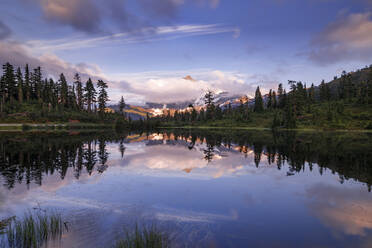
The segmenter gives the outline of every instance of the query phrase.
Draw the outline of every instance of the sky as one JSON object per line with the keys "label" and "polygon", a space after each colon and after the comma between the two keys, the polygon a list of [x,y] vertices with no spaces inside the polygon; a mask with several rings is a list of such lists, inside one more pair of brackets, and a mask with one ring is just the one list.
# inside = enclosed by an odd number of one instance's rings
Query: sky
{"label": "sky", "polygon": [[164,103],[186,101],[197,98],[207,90],[218,92],[225,91],[231,94],[246,94],[252,97],[258,85],[265,94],[271,88],[276,89],[279,83],[286,85],[289,79],[317,85],[323,80],[329,81],[344,70],[353,71],[372,64],[372,0],[104,0],[0,0],[0,63],[10,62],[16,66],[23,66],[27,63],[33,67],[42,66],[44,76],[56,78],[63,72],[72,83],[73,76],[77,71],[85,81],[90,77],[96,81],[103,78],[108,84],[111,103],[116,103],[123,95],[127,103],[142,105],[147,102]]}

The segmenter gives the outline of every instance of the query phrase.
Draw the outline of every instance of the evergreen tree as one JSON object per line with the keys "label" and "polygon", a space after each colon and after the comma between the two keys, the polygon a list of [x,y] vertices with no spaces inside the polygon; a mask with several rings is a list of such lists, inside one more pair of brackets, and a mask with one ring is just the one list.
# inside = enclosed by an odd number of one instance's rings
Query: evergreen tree
{"label": "evergreen tree", "polygon": [[119,103],[119,110],[122,115],[124,114],[124,110],[126,105],[125,102],[124,98],[125,97],[121,96],[121,99]]}
{"label": "evergreen tree", "polygon": [[277,98],[276,93],[274,90],[272,93],[272,105],[275,110],[277,107]]}
{"label": "evergreen tree", "polygon": [[42,102],[41,96],[42,84],[42,78],[41,67],[36,67],[38,68],[35,68],[33,73],[32,76],[32,87],[33,95],[34,99],[38,100],[38,102]]}
{"label": "evergreen tree", "polygon": [[285,99],[283,98],[285,98],[284,94],[283,85],[280,83],[278,87],[277,96],[278,94],[278,107],[280,108],[284,108],[285,104]]}
{"label": "evergreen tree", "polygon": [[29,102],[31,98],[31,91],[30,78],[30,74],[28,64],[26,64],[25,71],[25,78],[24,76],[25,82],[25,97],[27,102]]}
{"label": "evergreen tree", "polygon": [[271,89],[270,89],[268,97],[267,107],[268,109],[272,109],[273,107],[272,91]]}
{"label": "evergreen tree", "polygon": [[84,100],[83,91],[83,87],[80,76],[77,72],[74,77],[75,82],[74,82],[76,86],[76,92],[77,106],[79,110],[83,110],[84,108]]}
{"label": "evergreen tree", "polygon": [[18,91],[18,101],[21,105],[23,102],[23,76],[20,68],[18,67],[16,74],[17,83]]}
{"label": "evergreen tree", "polygon": [[314,84],[312,84],[309,90],[308,96],[310,104],[313,104],[315,101],[315,89]]}
{"label": "evergreen tree", "polygon": [[84,97],[87,105],[87,108],[88,112],[92,112],[92,107],[96,99],[96,91],[93,84],[91,79],[89,78],[86,84]]}
{"label": "evergreen tree", "polygon": [[60,89],[60,102],[61,102],[63,107],[67,107],[68,95],[68,86],[67,81],[63,73],[62,74],[61,72],[59,81]]}
{"label": "evergreen tree", "polygon": [[5,63],[7,64],[3,65],[3,84],[4,82],[3,89],[3,97],[6,102],[8,100],[13,103],[16,96],[17,89],[16,87],[16,83],[15,79],[14,70],[13,66],[9,63]]}
{"label": "evergreen tree", "polygon": [[264,109],[262,94],[261,95],[260,89],[258,86],[255,93],[255,100],[254,111],[257,112],[262,112]]}
{"label": "evergreen tree", "polygon": [[97,85],[99,89],[98,100],[98,105],[99,113],[101,114],[105,113],[105,110],[108,99],[109,101],[107,91],[106,89],[108,88],[107,83],[106,83],[102,80],[98,80],[98,81]]}
{"label": "evergreen tree", "polygon": [[214,95],[212,91],[208,90],[206,94],[205,95],[204,99],[206,106],[206,119],[208,120],[213,118],[214,116],[215,107],[213,102],[214,100]]}

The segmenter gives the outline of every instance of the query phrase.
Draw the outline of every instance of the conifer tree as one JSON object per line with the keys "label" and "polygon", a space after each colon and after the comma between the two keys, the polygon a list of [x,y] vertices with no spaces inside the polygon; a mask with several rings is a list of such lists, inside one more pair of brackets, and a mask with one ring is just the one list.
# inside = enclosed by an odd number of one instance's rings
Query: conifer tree
{"label": "conifer tree", "polygon": [[254,111],[257,112],[262,112],[264,109],[262,95],[260,91],[260,90],[259,86],[258,86],[255,93],[255,100]]}
{"label": "conifer tree", "polygon": [[17,90],[16,85],[15,77],[14,73],[14,69],[12,65],[9,63],[5,63],[7,64],[3,65],[3,84],[4,82],[3,91],[3,96],[5,101],[8,100],[11,102],[13,102],[15,98]]}
{"label": "conifer tree", "polygon": [[75,82],[74,82],[76,86],[76,92],[77,106],[79,110],[83,110],[84,108],[84,103],[83,88],[80,76],[77,72],[74,77]]}
{"label": "conifer tree", "polygon": [[277,107],[277,98],[276,93],[274,90],[272,93],[272,97],[273,101],[272,99],[272,105],[275,110]]}
{"label": "conifer tree", "polygon": [[283,85],[280,83],[278,87],[277,96],[278,94],[278,107],[280,108],[284,108],[285,104]]}
{"label": "conifer tree", "polygon": [[84,91],[85,89],[85,92],[84,96],[87,106],[87,108],[88,112],[92,112],[92,107],[95,101],[96,97],[96,91],[93,84],[91,79],[89,78],[87,82]]}
{"label": "conifer tree", "polygon": [[98,109],[100,114],[106,113],[105,112],[106,104],[109,99],[108,100],[108,95],[106,89],[108,88],[107,83],[106,83],[102,80],[98,80],[98,81],[97,85],[99,89],[98,100]]}
{"label": "conifer tree", "polygon": [[34,99],[38,100],[38,102],[42,102],[41,95],[42,82],[42,78],[41,67],[36,67],[38,68],[35,68],[33,73],[32,76],[32,82],[33,86],[32,87]]}
{"label": "conifer tree", "polygon": [[23,102],[23,76],[20,68],[18,67],[16,74],[17,83],[18,91],[18,101],[21,105]]}
{"label": "conifer tree", "polygon": [[212,91],[208,90],[204,97],[204,99],[206,106],[206,119],[208,120],[213,118],[214,117],[214,113],[215,107],[213,102],[214,100],[214,95]]}
{"label": "conifer tree", "polygon": [[126,105],[125,102],[124,98],[125,97],[121,96],[121,99],[119,103],[119,110],[122,115],[124,114],[124,110]]}
{"label": "conifer tree", "polygon": [[268,97],[267,107],[268,109],[272,109],[273,102],[272,95],[272,89],[270,89]]}
{"label": "conifer tree", "polygon": [[30,75],[29,68],[28,64],[26,64],[25,71],[24,82],[25,80],[25,98],[27,102],[29,102],[31,97],[31,92],[30,79]]}
{"label": "conifer tree", "polygon": [[67,81],[63,73],[62,74],[61,72],[59,81],[60,89],[60,100],[63,106],[63,107],[67,107],[68,95],[68,86]]}

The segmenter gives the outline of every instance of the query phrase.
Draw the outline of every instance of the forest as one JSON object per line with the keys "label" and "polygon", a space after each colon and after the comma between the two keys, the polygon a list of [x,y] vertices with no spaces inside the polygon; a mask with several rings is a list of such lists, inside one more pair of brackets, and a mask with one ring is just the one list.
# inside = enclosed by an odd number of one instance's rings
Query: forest
{"label": "forest", "polygon": [[154,126],[160,125],[170,127],[174,126],[227,127],[260,127],[277,129],[282,128],[288,129],[305,128],[314,129],[318,128],[331,129],[372,129],[372,65],[356,72],[347,73],[344,70],[340,78],[335,77],[333,81],[328,83],[322,81],[318,87],[313,84],[309,87],[300,81],[288,81],[288,93],[284,88],[283,84],[279,84],[276,91],[271,89],[267,95],[263,96],[259,86],[256,90],[254,100],[250,102],[240,99],[240,106],[232,108],[230,103],[226,106],[214,105],[214,95],[212,91],[208,91],[205,95],[205,107],[198,111],[192,104],[186,111],[177,111],[173,114],[168,112],[161,116],[155,117],[146,121],[141,125]]}
{"label": "forest", "polygon": [[205,106],[201,108],[190,104],[188,108],[183,110],[177,110],[173,113],[169,110],[160,116],[152,116],[148,113],[146,118],[131,122],[130,118],[126,118],[124,110],[126,106],[125,99],[121,97],[118,110],[114,112],[107,108],[109,97],[107,92],[108,84],[102,80],[98,80],[95,84],[90,77],[84,84],[79,74],[75,74],[73,83],[69,83],[62,72],[56,80],[49,78],[43,78],[42,69],[38,67],[31,70],[27,64],[24,68],[15,68],[9,62],[3,66],[3,72],[0,82],[0,116],[3,123],[62,123],[71,122],[94,123],[104,123],[123,127],[142,128],[148,129],[162,127],[239,127],[283,129],[348,129],[361,130],[372,129],[372,66],[350,73],[343,71],[340,77],[335,77],[333,81],[327,83],[323,80],[318,87],[312,84],[308,87],[305,82],[288,80],[288,87],[280,83],[276,90],[272,89],[265,96],[261,92],[261,88],[257,87],[254,99],[249,101],[241,97],[239,105],[232,107],[231,102],[226,105],[215,104],[213,91],[208,91],[204,96]]}
{"label": "forest", "polygon": [[73,84],[68,83],[64,74],[60,74],[58,80],[51,78],[43,78],[41,66],[33,69],[27,65],[23,68],[15,68],[9,63],[3,64],[3,74],[0,81],[0,115],[3,123],[12,122],[24,123],[35,122],[39,123],[56,122],[67,122],[112,123],[120,118],[122,123],[125,122],[123,112],[119,113],[112,113],[106,110],[109,99],[107,91],[108,85],[102,80],[98,80],[95,85],[90,77],[84,85],[79,74],[75,74]]}

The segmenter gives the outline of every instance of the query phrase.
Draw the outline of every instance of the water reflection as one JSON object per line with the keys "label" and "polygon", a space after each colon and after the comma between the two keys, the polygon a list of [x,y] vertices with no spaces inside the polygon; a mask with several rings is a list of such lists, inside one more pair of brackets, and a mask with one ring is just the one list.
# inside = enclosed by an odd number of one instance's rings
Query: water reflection
{"label": "water reflection", "polygon": [[[306,166],[311,172],[317,163],[320,176],[327,170],[338,174],[340,183],[350,179],[365,183],[370,191],[372,180],[372,169],[370,165],[372,157],[372,135],[367,133],[350,134],[344,133],[307,133],[285,132],[276,133],[266,132],[204,132],[178,130],[170,132],[138,134],[128,134],[105,133],[94,134],[90,133],[76,134],[50,134],[46,133],[30,134],[1,134],[0,139],[0,172],[8,189],[13,188],[16,182],[28,184],[33,183],[41,185],[44,176],[58,174],[64,179],[68,170],[73,170],[75,178],[78,179],[83,171],[91,175],[94,170],[102,173],[108,168],[107,164],[110,154],[107,150],[107,143],[117,144],[122,159],[126,151],[125,143],[132,143],[145,142],[146,146],[155,147],[161,145],[184,147],[185,149],[202,151],[204,160],[211,163],[236,152],[242,153],[246,157],[253,153],[255,166],[259,168],[263,155],[266,159],[269,166],[275,165],[280,171],[285,163],[289,165],[287,176],[292,176],[305,170]],[[196,165],[200,166],[199,157],[190,156],[196,161],[190,161],[189,166],[185,166],[185,161],[178,166],[181,157],[187,157],[186,151],[178,150],[162,159],[164,149],[160,147],[160,151],[148,150],[153,153],[150,158],[155,161],[155,166],[148,162],[144,164],[150,168],[161,167],[160,163],[164,163],[164,159],[174,158],[172,167],[176,169],[180,166],[183,171],[190,173]],[[171,160],[165,163],[171,165]],[[228,163],[223,166],[229,167]]]}
{"label": "water reflection", "polygon": [[113,133],[52,133],[0,134],[0,179],[4,186],[0,190],[0,216],[14,215],[15,209],[24,209],[35,204],[63,208],[77,226],[64,241],[62,247],[71,247],[72,243],[80,247],[101,247],[114,239],[117,232],[126,223],[140,219],[160,221],[161,225],[175,231],[178,242],[193,247],[246,247],[248,243],[255,247],[263,246],[278,247],[367,247],[371,244],[372,224],[372,197],[370,193],[372,178],[372,135],[367,133],[315,133],[239,131],[235,132],[174,130],[161,132],[121,134]]}

